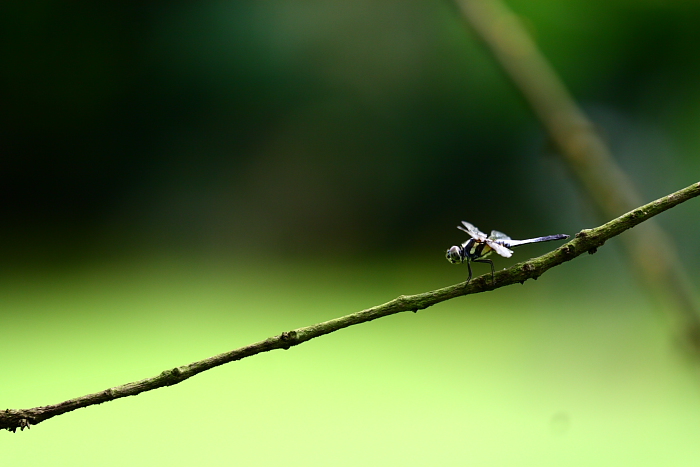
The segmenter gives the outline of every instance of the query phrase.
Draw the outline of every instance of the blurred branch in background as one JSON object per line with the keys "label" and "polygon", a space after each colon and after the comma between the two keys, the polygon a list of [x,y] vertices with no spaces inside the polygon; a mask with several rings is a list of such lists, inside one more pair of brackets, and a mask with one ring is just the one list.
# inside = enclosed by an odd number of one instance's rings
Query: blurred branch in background
{"label": "blurred branch in background", "polygon": [[90,406],[176,384],[207,370],[260,353],[278,349],[287,349],[313,339],[344,328],[402,312],[417,311],[456,297],[493,290],[517,283],[523,283],[528,279],[536,279],[549,269],[570,260],[587,252],[592,254],[608,240],[664,211],[692,198],[700,195],[700,181],[688,187],[633,210],[597,228],[580,231],[574,240],[549,253],[518,264],[496,273],[493,282],[490,274],[483,275],[467,283],[462,283],[415,295],[404,295],[380,305],[324,322],[286,332],[253,344],[186,365],[163,371],[157,376],[126,384],[51,405],[19,410],[9,409],[0,412],[0,428],[15,432],[76,409]]}
{"label": "blurred branch in background", "polygon": [[[612,218],[639,205],[641,198],[634,185],[613,158],[607,144],[596,131],[594,125],[577,105],[573,98],[537,46],[518,17],[501,0],[456,0],[464,16],[480,38],[484,42],[535,113],[555,146],[597,208],[602,218]],[[691,351],[700,352],[700,313],[691,283],[679,259],[674,243],[656,222],[652,221],[624,237],[624,245],[638,278],[669,316],[671,323]]]}

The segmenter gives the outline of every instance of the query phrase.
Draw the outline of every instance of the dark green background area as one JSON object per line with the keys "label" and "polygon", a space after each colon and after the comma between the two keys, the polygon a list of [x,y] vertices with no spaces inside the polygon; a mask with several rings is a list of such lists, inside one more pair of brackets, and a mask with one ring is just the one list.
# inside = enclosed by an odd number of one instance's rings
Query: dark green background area
{"label": "dark green background area", "polygon": [[[430,250],[430,245],[453,241],[455,223],[464,218],[489,231],[492,227],[520,237],[580,229],[588,208],[544,138],[526,106],[448,2],[303,2],[217,2],[71,4],[58,2],[16,2],[3,6],[1,30],[6,48],[2,77],[2,167],[0,182],[3,249],[29,255],[41,245],[41,258],[128,251],[148,248],[243,252],[264,248],[268,255],[325,256],[332,251],[372,255],[391,250]],[[699,62],[694,51],[700,39],[696,24],[700,6],[606,2],[513,4],[581,104],[587,108],[649,200],[691,182],[696,168]]]}
{"label": "dark green background area", "polygon": [[[0,5],[0,39],[4,45],[0,79],[0,363],[0,409],[40,406],[141,378],[277,334],[379,304],[401,294],[416,293],[465,280],[467,270],[446,263],[443,251],[465,238],[455,227],[461,219],[520,238],[577,231],[603,222],[549,144],[527,106],[448,1],[268,2],[78,2],[24,1]],[[347,329],[290,350],[261,355],[208,372],[177,386],[63,415],[19,434],[0,433],[3,459],[26,465],[234,465],[685,465],[700,454],[700,382],[669,334],[667,323],[638,288],[614,239],[595,255],[562,265],[536,281]],[[588,112],[647,201],[696,182],[700,171],[699,2],[621,1],[509,1],[582,107]],[[657,218],[676,241],[692,280],[697,284],[700,221],[694,200]],[[520,248],[512,260],[496,258],[497,269],[545,252],[554,243]]]}

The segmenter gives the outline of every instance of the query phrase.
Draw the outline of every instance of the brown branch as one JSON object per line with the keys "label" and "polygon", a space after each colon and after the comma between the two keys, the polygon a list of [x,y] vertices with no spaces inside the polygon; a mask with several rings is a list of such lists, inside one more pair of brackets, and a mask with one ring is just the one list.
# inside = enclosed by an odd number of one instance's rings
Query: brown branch
{"label": "brown branch", "polygon": [[[464,16],[522,95],[544,127],[550,138],[601,214],[602,219],[614,217],[639,205],[642,199],[631,181],[615,161],[607,144],[596,131],[594,125],[579,107],[556,72],[541,52],[518,17],[501,0],[456,0]],[[690,348],[700,353],[700,314],[689,278],[679,259],[673,240],[653,221],[627,236],[624,243],[634,271],[645,286],[666,310]]]}
{"label": "brown branch", "polygon": [[22,430],[58,415],[81,408],[176,384],[207,370],[260,353],[276,349],[287,349],[312,339],[347,327],[405,311],[417,311],[459,296],[488,291],[517,283],[523,283],[528,279],[536,279],[549,269],[572,259],[586,252],[593,253],[608,240],[658,214],[700,194],[700,181],[684,189],[640,207],[599,227],[579,232],[574,239],[554,251],[498,272],[492,284],[490,273],[479,277],[467,284],[462,283],[416,295],[401,296],[384,304],[328,321],[286,332],[259,342],[186,365],[167,370],[154,377],[118,386],[56,404],[26,409],[8,409],[0,412],[0,428],[15,432],[18,428]]}

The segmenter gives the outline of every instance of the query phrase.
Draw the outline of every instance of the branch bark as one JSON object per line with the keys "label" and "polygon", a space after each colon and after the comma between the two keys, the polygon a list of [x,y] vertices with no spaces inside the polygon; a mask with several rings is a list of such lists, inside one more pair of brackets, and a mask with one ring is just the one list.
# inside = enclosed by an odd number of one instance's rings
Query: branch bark
{"label": "branch bark", "polygon": [[18,428],[23,430],[63,413],[156,389],[177,384],[204,371],[260,353],[278,349],[287,349],[313,339],[347,327],[406,311],[417,311],[456,297],[493,290],[517,283],[523,283],[528,279],[536,279],[549,269],[587,252],[592,254],[608,240],[664,211],[692,198],[700,195],[700,182],[633,210],[597,228],[581,230],[573,240],[546,254],[515,265],[507,269],[497,272],[493,283],[490,274],[479,276],[467,284],[462,283],[415,295],[402,295],[384,304],[321,323],[285,332],[256,343],[189,364],[166,370],[153,377],[111,388],[56,404],[25,409],[8,409],[0,412],[0,428],[15,432]]}

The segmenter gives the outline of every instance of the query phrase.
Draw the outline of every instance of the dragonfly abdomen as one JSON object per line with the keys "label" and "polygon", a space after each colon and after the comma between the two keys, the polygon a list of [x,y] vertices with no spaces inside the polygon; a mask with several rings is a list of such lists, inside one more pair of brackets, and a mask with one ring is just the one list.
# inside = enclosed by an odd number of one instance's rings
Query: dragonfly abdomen
{"label": "dragonfly abdomen", "polygon": [[504,246],[511,248],[526,244],[566,239],[570,237],[565,234],[557,234],[553,235],[522,240],[510,240],[503,242]]}

